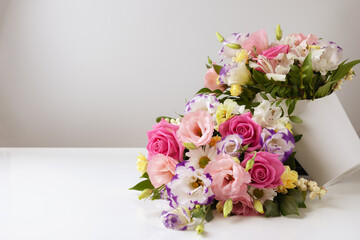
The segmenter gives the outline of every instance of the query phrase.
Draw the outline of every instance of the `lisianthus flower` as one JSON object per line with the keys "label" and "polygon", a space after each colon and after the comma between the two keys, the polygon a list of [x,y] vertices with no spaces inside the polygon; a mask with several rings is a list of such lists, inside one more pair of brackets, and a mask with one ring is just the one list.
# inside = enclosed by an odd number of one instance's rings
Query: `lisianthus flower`
{"label": "lisianthus flower", "polygon": [[216,113],[217,108],[220,103],[216,96],[212,95],[203,94],[199,94],[195,96],[186,104],[184,114],[185,115],[191,112],[194,112],[199,110],[203,110],[208,112],[212,115]]}
{"label": "lisianthus flower", "polygon": [[254,151],[260,148],[260,142],[261,126],[252,120],[252,116],[251,111],[243,114],[233,117],[221,124],[220,123],[219,130],[220,134],[224,137],[228,135],[237,134],[241,135],[243,138],[242,146],[248,145],[248,151]]}
{"label": "lisianthus flower", "polygon": [[231,44],[237,44],[241,46],[242,46],[243,42],[249,37],[249,34],[239,33],[232,33],[232,34],[222,42],[223,46],[220,51],[219,54],[222,60],[225,58],[230,58],[230,59],[236,56],[237,53],[241,51],[241,49],[234,49],[227,46],[226,45],[230,43]]}
{"label": "lisianthus flower", "polygon": [[[277,154],[266,152],[261,151],[256,153],[254,160],[254,165],[249,171],[251,178],[251,186],[258,188],[274,188],[278,186],[283,184],[281,180],[281,176],[285,169],[282,163],[278,158]],[[241,164],[244,168],[249,160],[253,158],[255,153],[246,153],[244,159]]]}
{"label": "lisianthus flower", "polygon": [[215,156],[215,161],[212,161],[207,164],[204,170],[204,173],[209,173],[212,177],[213,181],[211,187],[211,188],[214,193],[217,200],[221,200],[225,201],[230,198],[233,199],[237,199],[246,197],[247,193],[247,184],[249,184],[251,179],[249,174],[239,163],[234,161],[231,156],[223,154]]}
{"label": "lisianthus flower", "polygon": [[217,127],[216,127],[217,129],[219,125],[232,117],[237,114],[241,114],[244,112],[245,108],[245,106],[243,105],[239,106],[236,102],[230,99],[226,99],[224,102],[219,105],[216,111],[216,119]]}
{"label": "lisianthus flower", "polygon": [[277,197],[277,192],[272,188],[255,188],[251,186],[250,187],[248,191],[251,196],[253,196],[254,199],[258,200],[262,203],[263,203],[267,200],[273,200],[276,195]]}
{"label": "lisianthus flower", "polygon": [[202,170],[198,170],[193,167],[189,161],[184,161],[176,166],[175,174],[171,182],[166,185],[167,191],[169,198],[171,207],[182,206],[191,209],[197,204],[202,205],[206,205],[211,203],[214,197],[214,195],[210,187],[212,182],[210,174],[204,174]]}
{"label": "lisianthus flower", "polygon": [[196,225],[195,221],[191,218],[191,214],[188,208],[187,208],[180,206],[176,208],[169,211],[163,211],[161,217],[161,219],[165,227],[168,228],[179,230],[194,230],[196,226]]}
{"label": "lisianthus flower", "polygon": [[312,66],[314,71],[319,72],[323,75],[325,76],[328,71],[332,71],[336,69],[340,63],[343,56],[343,49],[339,46],[332,42],[322,41],[318,41],[320,42],[316,45],[318,48],[311,49],[311,54]]}
{"label": "lisianthus flower", "polygon": [[176,160],[183,161],[183,154],[185,147],[181,144],[176,135],[176,133],[179,128],[179,126],[170,123],[163,119],[159,123],[154,125],[152,130],[147,132],[148,138],[147,151],[148,149],[148,160],[151,161],[153,156],[158,154],[162,154],[170,157]]}
{"label": "lisianthus flower", "polygon": [[162,155],[163,154],[159,154],[154,156],[153,156],[152,160],[148,162],[147,170],[149,177],[150,180],[154,187],[160,187],[161,185],[165,185],[170,182],[175,174],[175,169],[178,162],[178,161],[168,156]]}
{"label": "lisianthus flower", "polygon": [[226,89],[226,85],[222,85],[217,83],[219,76],[216,72],[213,67],[209,69],[208,69],[205,75],[204,80],[204,87],[209,89],[212,91],[218,89],[222,91],[223,91]]}
{"label": "lisianthus flower", "polygon": [[204,169],[207,164],[215,158],[216,154],[216,147],[211,147],[208,145],[192,150],[189,150],[185,155],[189,157],[189,160],[188,160],[195,169]]}
{"label": "lisianthus flower", "polygon": [[254,48],[256,48],[256,52],[259,56],[261,54],[263,50],[266,50],[269,46],[268,37],[265,29],[262,29],[258,31],[251,34],[250,35],[248,38],[246,38],[241,46],[242,46],[242,48],[250,52],[250,55],[254,57],[256,56]]}
{"label": "lisianthus flower", "polygon": [[211,140],[213,134],[214,128],[214,123],[211,116],[209,112],[202,110],[198,110],[193,112],[187,113],[183,118],[180,124],[179,129],[177,132],[177,135],[181,142],[186,143],[193,143],[197,147],[203,146],[208,144]]}
{"label": "lisianthus flower", "polygon": [[234,62],[223,65],[225,66],[220,70],[219,81],[222,84],[226,84],[230,86],[233,85],[248,85],[253,84],[253,82],[251,78],[251,74],[249,70],[248,70],[244,61],[240,62]]}
{"label": "lisianthus flower", "polygon": [[227,154],[233,157],[239,157],[240,153],[241,145],[243,141],[244,138],[240,135],[236,134],[232,134],[234,135],[229,135],[225,137],[219,142],[216,144],[217,150],[217,154]]}
{"label": "lisianthus flower", "polygon": [[271,107],[271,103],[268,101],[262,101],[258,106],[254,108],[254,114],[251,118],[263,128],[267,127],[268,128],[273,128],[278,120],[280,119],[282,112],[280,107]]}
{"label": "lisianthus flower", "polygon": [[279,159],[281,162],[285,162],[291,154],[292,153],[294,148],[295,148],[295,141],[293,136],[291,132],[286,128],[281,129],[277,131],[270,129],[264,128],[261,134],[260,144],[262,147],[263,151],[269,152],[277,154]]}

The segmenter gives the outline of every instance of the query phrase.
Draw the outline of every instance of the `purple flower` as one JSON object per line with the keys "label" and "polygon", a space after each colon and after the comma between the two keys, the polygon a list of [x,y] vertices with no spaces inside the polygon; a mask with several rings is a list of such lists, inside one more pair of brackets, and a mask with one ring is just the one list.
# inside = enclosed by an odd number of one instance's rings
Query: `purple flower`
{"label": "purple flower", "polygon": [[192,220],[190,211],[186,208],[182,207],[178,207],[178,208],[170,210],[171,211],[163,211],[161,217],[163,223],[166,228],[168,228],[180,230],[191,230],[195,228],[195,222]]}
{"label": "purple flower", "polygon": [[210,174],[204,174],[202,170],[198,170],[193,167],[189,161],[184,161],[176,165],[175,175],[170,183],[168,183],[166,187],[170,202],[170,206],[174,208],[181,206],[191,209],[195,207],[196,204],[203,205],[207,205],[211,203],[214,197],[214,195],[211,189],[212,178],[211,178]]}
{"label": "purple flower", "polygon": [[276,132],[275,130],[264,128],[261,134],[260,143],[261,146],[264,151],[277,154],[279,159],[281,162],[285,162],[291,154],[295,146],[295,141],[293,136],[289,130],[285,128],[281,129],[280,130]]}
{"label": "purple flower", "polygon": [[238,134],[231,134],[233,135],[229,135],[224,138],[216,144],[217,150],[217,155],[222,154],[227,154],[233,157],[239,157],[241,146],[242,143],[244,138],[240,135]]}

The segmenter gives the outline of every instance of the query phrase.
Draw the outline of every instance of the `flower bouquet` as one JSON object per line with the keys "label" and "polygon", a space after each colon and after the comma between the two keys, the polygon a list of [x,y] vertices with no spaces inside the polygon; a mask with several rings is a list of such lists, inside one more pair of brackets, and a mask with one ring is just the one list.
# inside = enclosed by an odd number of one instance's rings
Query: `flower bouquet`
{"label": "flower bouquet", "polygon": [[301,123],[303,119],[293,114],[298,100],[319,98],[327,96],[340,87],[344,80],[350,80],[354,73],[352,69],[360,61],[340,62],[342,49],[334,43],[319,39],[314,35],[292,34],[283,38],[279,25],[276,30],[276,40],[270,44],[265,30],[247,34],[236,33],[225,39],[217,33],[218,40],[222,43],[219,65],[208,59],[205,88],[199,90],[195,96],[186,104],[184,114],[176,118],[162,116],[157,118],[157,122],[148,133],[147,158],[141,153],[138,158],[137,166],[144,180],[130,189],[142,191],[138,199],[166,199],[169,203],[169,209],[164,210],[161,217],[165,227],[181,230],[195,230],[199,233],[204,232],[204,221],[212,221],[214,209],[222,213],[225,217],[233,215],[262,215],[269,217],[294,214],[299,215],[299,208],[306,208],[305,201],[307,194],[310,199],[321,198],[328,191],[313,181],[298,176],[305,173],[295,159],[295,143],[301,140],[302,134],[294,134],[292,123]]}

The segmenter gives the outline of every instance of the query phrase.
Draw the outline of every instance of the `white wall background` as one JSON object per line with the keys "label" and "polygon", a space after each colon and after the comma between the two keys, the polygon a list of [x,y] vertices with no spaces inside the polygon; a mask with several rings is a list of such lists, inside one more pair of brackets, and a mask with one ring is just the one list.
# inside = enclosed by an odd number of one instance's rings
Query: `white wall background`
{"label": "white wall background", "polygon": [[[144,147],[146,143],[146,131],[150,129],[157,115],[169,115],[176,116],[175,112],[182,113],[186,98],[191,98],[197,89],[202,87],[203,76],[206,70],[204,64],[208,55],[215,60],[220,46],[214,34],[217,30],[225,36],[233,32],[252,32],[264,27],[272,40],[276,24],[281,24],[285,35],[295,32],[314,33],[328,40],[333,40],[343,47],[345,56],[353,60],[360,57],[359,41],[360,37],[360,0],[331,1],[327,0],[279,1],[259,0],[255,1],[165,0],[136,0],[120,1],[100,0],[96,1],[82,0],[0,0],[0,146],[85,147]],[[356,130],[360,131],[360,77],[351,82],[346,82],[338,95]],[[360,75],[360,67],[354,70]]]}

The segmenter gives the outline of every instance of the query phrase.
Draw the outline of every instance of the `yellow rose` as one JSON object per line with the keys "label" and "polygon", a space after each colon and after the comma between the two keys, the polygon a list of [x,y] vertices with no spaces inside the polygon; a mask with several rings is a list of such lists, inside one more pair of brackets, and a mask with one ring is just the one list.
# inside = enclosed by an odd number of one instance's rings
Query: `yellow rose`
{"label": "yellow rose", "polygon": [[148,161],[144,155],[140,153],[140,154],[137,158],[137,170],[141,172],[141,173],[145,173],[147,168]]}

